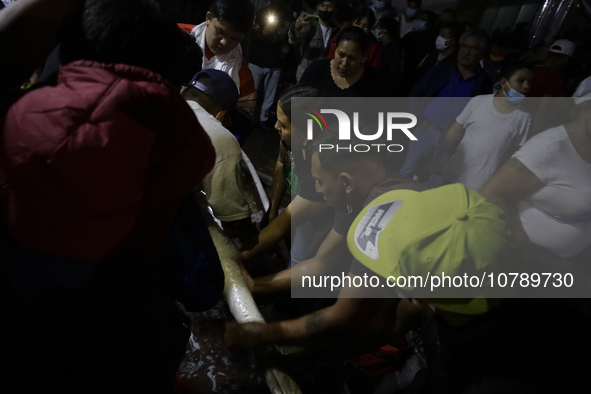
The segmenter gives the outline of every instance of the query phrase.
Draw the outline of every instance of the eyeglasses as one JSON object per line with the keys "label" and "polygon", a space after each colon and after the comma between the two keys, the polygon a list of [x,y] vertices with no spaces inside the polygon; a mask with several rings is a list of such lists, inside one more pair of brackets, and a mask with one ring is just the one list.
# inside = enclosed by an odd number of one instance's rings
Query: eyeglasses
{"label": "eyeglasses", "polygon": [[481,50],[480,46],[470,46],[466,44],[462,44],[460,45],[460,49],[461,51],[465,51],[467,50],[471,52],[477,52],[481,51]]}

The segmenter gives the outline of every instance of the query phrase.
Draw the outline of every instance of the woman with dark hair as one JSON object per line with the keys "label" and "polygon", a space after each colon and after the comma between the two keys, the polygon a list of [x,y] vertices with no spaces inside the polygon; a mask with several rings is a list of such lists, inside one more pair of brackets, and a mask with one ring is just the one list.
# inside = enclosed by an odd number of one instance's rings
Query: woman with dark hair
{"label": "woman with dark hair", "polygon": [[[362,29],[366,35],[373,37],[371,31],[376,22],[375,14],[371,9],[367,8],[363,8],[356,13],[353,25]],[[375,37],[373,41],[375,43]]]}
{"label": "woman with dark hair", "polygon": [[376,71],[366,66],[367,62],[366,52],[369,46],[369,39],[361,28],[352,26],[344,29],[339,33],[336,39],[335,59],[323,59],[317,60],[310,64],[302,76],[300,83],[316,85],[323,89],[331,97],[372,97],[381,95],[380,84],[378,80]]}
{"label": "woman with dark hair", "polygon": [[[370,43],[365,55],[367,59],[366,65],[369,67],[380,70],[382,66],[382,55],[380,46],[372,32],[372,29],[375,23],[376,19],[372,10],[368,8],[363,8],[354,15],[352,13],[347,25],[347,23],[341,23],[341,30],[352,25],[361,28],[367,36]],[[332,59],[335,57],[336,43],[336,37],[333,37],[331,48],[325,59]]]}
{"label": "woman with dark hair", "polygon": [[[499,90],[495,95],[480,95],[471,99],[444,138],[432,169],[437,174],[441,169],[441,176],[446,183],[459,182],[476,191],[480,191],[481,188],[503,163],[527,140],[531,119],[530,114],[518,108],[529,91],[533,74],[533,68],[529,63],[515,62],[504,65],[500,71],[498,80]],[[448,163],[442,167],[444,157],[452,155]],[[430,186],[438,186],[437,182]]]}
{"label": "woman with dark hair", "polygon": [[[255,240],[245,246],[242,253],[245,260],[251,259],[269,248],[278,242],[290,232],[291,228],[295,228],[291,251],[290,267],[315,254],[318,247],[332,227],[333,213],[327,206],[322,195],[316,192],[315,181],[311,173],[310,155],[305,155],[304,150],[307,143],[305,130],[297,130],[291,126],[291,101],[295,98],[304,98],[319,97],[323,95],[321,90],[315,87],[303,85],[299,85],[287,89],[279,98],[277,108],[277,121],[275,128],[279,131],[281,138],[278,158],[273,176],[273,183],[270,209],[268,213],[269,225],[263,229]],[[278,215],[278,210],[288,187],[293,201]]]}

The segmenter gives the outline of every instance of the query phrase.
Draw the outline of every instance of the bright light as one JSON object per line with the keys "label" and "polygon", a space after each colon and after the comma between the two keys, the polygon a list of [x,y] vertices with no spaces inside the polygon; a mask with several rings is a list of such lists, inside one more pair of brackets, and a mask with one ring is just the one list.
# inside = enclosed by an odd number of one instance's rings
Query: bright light
{"label": "bright light", "polygon": [[274,15],[270,15],[268,18],[269,23],[274,23],[276,21],[276,17]]}

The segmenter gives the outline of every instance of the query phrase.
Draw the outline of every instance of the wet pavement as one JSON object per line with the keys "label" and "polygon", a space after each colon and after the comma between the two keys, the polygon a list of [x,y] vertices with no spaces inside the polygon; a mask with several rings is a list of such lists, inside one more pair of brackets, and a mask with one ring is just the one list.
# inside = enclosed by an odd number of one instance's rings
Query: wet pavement
{"label": "wet pavement", "polygon": [[234,320],[225,301],[221,300],[214,308],[207,312],[195,313],[186,313],[191,318],[192,328],[192,333],[188,344],[185,358],[179,368],[177,375],[188,386],[185,392],[189,394],[229,393],[262,394],[270,393],[264,378],[264,370],[252,353],[233,354],[229,352],[223,342],[223,335],[226,322]]}

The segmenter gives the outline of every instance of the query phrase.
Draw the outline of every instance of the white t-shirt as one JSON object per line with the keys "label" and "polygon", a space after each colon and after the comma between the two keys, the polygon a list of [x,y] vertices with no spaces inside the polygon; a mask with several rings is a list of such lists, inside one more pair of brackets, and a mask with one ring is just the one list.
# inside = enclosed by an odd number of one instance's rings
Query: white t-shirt
{"label": "white t-shirt", "polygon": [[453,156],[443,169],[441,175],[447,181],[453,183],[459,182],[478,192],[500,166],[506,160],[526,141],[531,121],[530,114],[517,109],[507,114],[498,113],[493,104],[493,94],[473,97],[455,120],[466,129],[465,134]]}
{"label": "white t-shirt", "polygon": [[533,137],[513,156],[525,165],[544,185],[540,190],[522,199],[517,205],[522,224],[531,241],[551,250],[563,257],[574,256],[583,251],[591,242],[591,164],[584,161],[576,151],[563,125],[545,131]]}
{"label": "white t-shirt", "polygon": [[333,29],[328,27],[321,24],[318,26],[320,26],[322,34],[324,47],[325,49],[328,47]]}
{"label": "white t-shirt", "polygon": [[209,203],[217,219],[224,221],[234,221],[249,217],[251,212],[242,190],[240,181],[241,177],[239,165],[242,159],[242,151],[237,140],[223,125],[196,102],[191,100],[186,101],[194,112],[199,122],[210,138],[216,152],[216,157],[214,167],[208,175],[203,179],[203,186]]}
{"label": "white t-shirt", "polygon": [[206,21],[192,28],[190,35],[194,37],[197,43],[200,47],[203,54],[202,59],[202,69],[214,69],[222,71],[229,75],[234,81],[239,91],[241,90],[240,76],[239,72],[242,66],[243,61],[241,45],[238,45],[230,51],[222,55],[215,55],[208,59],[205,55],[206,44],[205,37],[205,33],[207,26]]}
{"label": "white t-shirt", "polygon": [[411,22],[406,22],[404,15],[402,15],[398,17],[400,32],[400,38],[402,38],[407,34],[413,31],[414,31],[418,30],[417,23],[418,19],[415,19]]}

